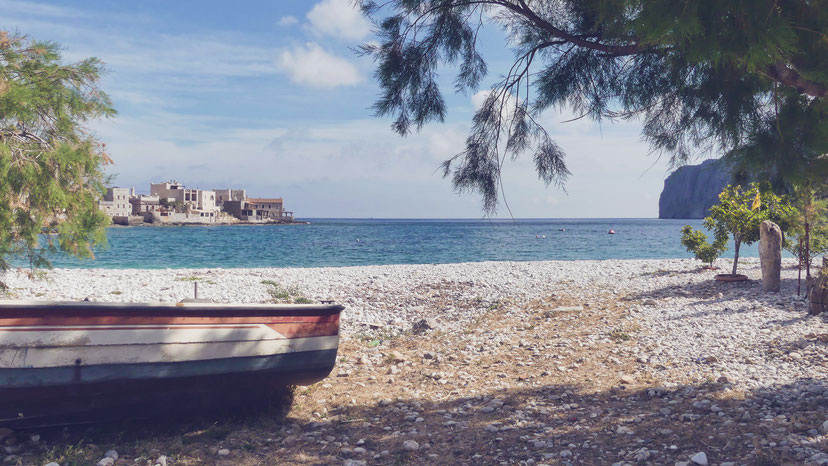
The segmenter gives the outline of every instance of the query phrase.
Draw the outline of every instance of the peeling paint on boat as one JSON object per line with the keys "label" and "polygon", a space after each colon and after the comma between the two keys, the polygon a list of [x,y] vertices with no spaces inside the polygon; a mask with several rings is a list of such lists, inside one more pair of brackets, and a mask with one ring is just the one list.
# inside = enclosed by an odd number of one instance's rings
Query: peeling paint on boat
{"label": "peeling paint on boat", "polygon": [[[197,303],[166,305],[161,304],[0,302],[0,397],[4,402],[0,410],[0,424],[42,424],[49,415],[52,404],[59,405],[63,415],[81,412],[95,405],[115,406],[120,395],[124,402],[135,403],[135,397],[151,398],[155,391],[179,390],[183,393],[193,390],[203,391],[216,381],[230,377],[242,386],[246,383],[283,385],[313,383],[327,376],[334,366],[339,340],[339,317],[343,306],[331,305],[224,305]],[[149,387],[132,393],[131,387]]]}

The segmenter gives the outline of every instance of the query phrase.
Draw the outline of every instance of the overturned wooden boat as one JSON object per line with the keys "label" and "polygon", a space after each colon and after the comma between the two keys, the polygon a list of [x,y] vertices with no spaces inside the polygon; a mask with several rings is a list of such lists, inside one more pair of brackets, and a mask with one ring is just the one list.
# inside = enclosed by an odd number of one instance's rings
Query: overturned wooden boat
{"label": "overturned wooden boat", "polygon": [[325,378],[333,369],[338,348],[341,305],[275,305],[265,304],[235,305],[199,302],[171,304],[5,301],[0,303],[0,425],[23,427],[66,424],[94,418],[102,413],[150,413],[155,406],[182,406],[195,403],[213,403],[228,399],[243,400],[259,393],[268,393],[289,385],[308,385]]}

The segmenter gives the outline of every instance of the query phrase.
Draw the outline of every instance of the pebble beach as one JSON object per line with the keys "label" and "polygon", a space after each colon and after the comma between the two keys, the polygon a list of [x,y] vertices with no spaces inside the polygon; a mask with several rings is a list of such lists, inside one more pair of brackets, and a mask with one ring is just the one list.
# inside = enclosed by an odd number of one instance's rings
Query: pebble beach
{"label": "pebble beach", "polygon": [[[555,294],[572,296],[588,307],[593,296],[614,297],[626,300],[633,320],[640,326],[641,357],[651,364],[680,363],[695,377],[727,376],[747,388],[790,383],[803,378],[805,369],[814,380],[828,380],[828,347],[803,343],[802,335],[828,333],[826,320],[807,316],[804,296],[796,297],[796,263],[787,261],[783,270],[783,287],[780,293],[762,293],[758,260],[750,257],[741,261],[739,270],[752,280],[744,284],[722,284],[712,281],[713,271],[699,271],[698,263],[691,260],[618,260],[596,261],[497,262],[428,265],[396,265],[324,268],[244,269],[175,269],[159,270],[57,269],[46,272],[45,277],[32,280],[22,271],[4,278],[16,299],[130,302],[176,302],[193,296],[196,281],[199,285],[199,297],[223,303],[272,303],[271,288],[273,283],[292,296],[344,304],[342,338],[376,334],[392,336],[405,332],[422,319],[438,319],[442,331],[458,332],[494,303],[508,302],[517,305]],[[791,349],[792,358],[767,353],[769,344]],[[727,260],[719,260],[723,270],[730,266]],[[712,357],[719,361],[713,364],[702,362]]]}
{"label": "pebble beach", "polygon": [[[587,420],[608,420],[608,410],[546,396],[525,406],[510,406],[518,421],[479,419],[501,444],[493,450],[477,452],[486,462],[456,451],[451,458],[461,463],[582,464],[706,464],[691,458],[701,452],[711,464],[752,464],[763,455],[803,464],[828,464],[828,316],[808,316],[804,294],[798,298],[795,262],[784,260],[780,293],[762,293],[758,258],[741,259],[739,272],[750,277],[745,283],[720,283],[713,280],[714,271],[701,270],[697,261],[677,259],[460,263],[439,265],[396,265],[320,268],[185,269],[148,270],[54,269],[33,280],[21,270],[3,276],[13,299],[172,302],[193,296],[194,283],[198,283],[199,297],[219,302],[327,301],[343,303],[341,361],[319,391],[303,394],[315,404],[308,409],[293,409],[297,419],[263,435],[271,440],[264,454],[288,463],[384,464],[399,461],[427,464],[444,454],[439,439],[441,429],[456,433],[475,424],[444,407],[446,397],[469,400],[470,405],[496,407],[480,415],[495,414],[504,407],[490,402],[504,397],[493,392],[566,383],[571,397],[615,396],[614,409],[622,409],[624,393],[630,394],[630,408],[649,398],[639,413],[612,427],[602,443],[598,430],[577,440],[570,429],[532,417],[563,406]],[[377,409],[394,411],[382,419],[381,439],[339,438],[331,414],[370,403]],[[203,461],[232,464],[258,464],[266,457],[246,453],[226,442],[181,455],[181,465]],[[721,424],[724,443],[702,437],[690,439],[675,427],[652,427],[648,434],[637,424],[650,415],[661,418],[689,432],[698,427],[709,428],[714,437]],[[428,430],[424,404],[443,399],[436,427]],[[377,419],[364,421],[356,435],[370,436]],[[303,438],[306,457],[292,455],[298,442],[287,438]],[[377,395],[351,396],[356,383]],[[509,370],[503,362],[507,355],[520,355]],[[729,272],[730,262],[721,258],[716,265]],[[454,408],[466,413],[474,411],[460,402]],[[345,407],[335,407],[340,387]],[[432,390],[418,380],[419,376],[436,385]],[[768,428],[757,433],[751,422]],[[569,434],[570,440],[547,440]],[[507,425],[509,436],[499,435]]]}

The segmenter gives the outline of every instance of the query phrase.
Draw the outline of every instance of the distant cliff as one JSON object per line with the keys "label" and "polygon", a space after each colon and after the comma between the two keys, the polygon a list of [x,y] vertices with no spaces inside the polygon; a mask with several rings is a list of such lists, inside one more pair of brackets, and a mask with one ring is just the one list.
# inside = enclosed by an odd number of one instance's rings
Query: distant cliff
{"label": "distant cliff", "polygon": [[718,203],[718,195],[731,181],[731,173],[718,160],[710,159],[698,165],[690,165],[679,168],[669,175],[664,182],[664,187],[659,200],[659,218],[666,219],[688,219],[703,218],[708,214],[710,207]]}

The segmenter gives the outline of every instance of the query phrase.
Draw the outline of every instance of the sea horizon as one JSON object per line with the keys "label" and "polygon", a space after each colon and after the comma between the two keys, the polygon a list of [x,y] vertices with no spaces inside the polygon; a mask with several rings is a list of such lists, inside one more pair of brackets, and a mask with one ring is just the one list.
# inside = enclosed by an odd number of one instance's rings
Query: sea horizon
{"label": "sea horizon", "polygon": [[419,220],[431,220],[438,221],[442,220],[475,221],[484,221],[541,220],[702,220],[700,219],[663,219],[656,217],[513,217],[493,217],[495,218],[477,217],[296,217],[296,220],[301,220],[305,221],[314,220],[410,220],[414,221]]}

